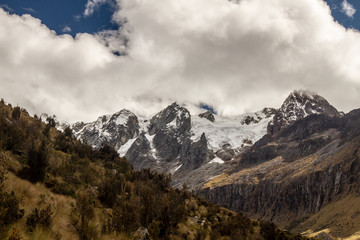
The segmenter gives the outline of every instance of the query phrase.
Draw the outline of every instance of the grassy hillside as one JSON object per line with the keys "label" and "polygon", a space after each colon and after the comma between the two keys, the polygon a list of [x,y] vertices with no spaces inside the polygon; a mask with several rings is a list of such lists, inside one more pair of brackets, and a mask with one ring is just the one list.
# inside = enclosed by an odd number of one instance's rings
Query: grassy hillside
{"label": "grassy hillside", "polygon": [[295,235],[280,230],[272,223],[254,221],[241,214],[214,205],[188,192],[185,185],[182,190],[170,188],[170,176],[153,172],[149,170],[134,171],[130,163],[117,155],[115,151],[108,146],[95,150],[73,138],[70,129],[60,132],[55,129],[55,122],[52,118],[44,119],[45,123],[36,117],[30,117],[26,110],[17,107],[13,108],[2,101],[0,105],[0,239],[138,239],[147,232],[151,239],[304,239],[299,235]]}

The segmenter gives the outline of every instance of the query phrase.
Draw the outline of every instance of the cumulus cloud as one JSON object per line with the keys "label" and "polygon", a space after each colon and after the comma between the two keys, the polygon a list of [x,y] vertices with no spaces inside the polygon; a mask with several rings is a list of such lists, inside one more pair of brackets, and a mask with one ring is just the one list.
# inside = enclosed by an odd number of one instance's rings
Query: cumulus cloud
{"label": "cumulus cloud", "polygon": [[84,16],[87,17],[91,16],[94,12],[97,9],[102,5],[106,3],[107,2],[109,1],[107,0],[88,0],[88,2],[86,4],[84,12]]}
{"label": "cumulus cloud", "polygon": [[348,17],[352,18],[356,12],[356,9],[353,7],[354,6],[346,1],[348,0],[344,0],[342,3],[342,10]]}
{"label": "cumulus cloud", "polygon": [[[138,0],[117,0],[119,7],[112,20],[119,23],[119,30],[103,32],[95,35],[79,34],[74,38],[68,35],[57,35],[52,32],[37,19],[27,15],[19,17],[0,10],[0,95],[8,101],[26,107],[32,112],[45,112],[58,115],[59,119],[72,121],[81,120],[94,120],[99,114],[112,113],[125,107],[139,114],[150,115],[174,101],[192,106],[203,103],[213,106],[219,114],[230,115],[259,110],[264,106],[279,107],[291,90],[302,88],[310,89],[321,94],[339,109],[346,111],[359,107],[360,77],[360,33],[354,30],[348,30],[335,22],[331,15],[329,7],[322,0],[301,0],[297,1],[279,0],[242,0],[237,3],[221,0],[203,0],[189,1],[167,0],[146,1]],[[119,52],[121,56],[115,56],[112,52]]]}

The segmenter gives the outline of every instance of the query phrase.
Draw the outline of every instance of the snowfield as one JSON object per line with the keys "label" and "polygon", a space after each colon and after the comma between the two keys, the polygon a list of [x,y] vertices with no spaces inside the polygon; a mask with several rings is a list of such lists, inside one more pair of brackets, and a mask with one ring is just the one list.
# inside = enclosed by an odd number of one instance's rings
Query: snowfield
{"label": "snowfield", "polygon": [[241,148],[242,146],[251,145],[257,141],[266,134],[267,130],[267,126],[270,121],[272,117],[262,119],[257,123],[251,123],[248,125],[241,123],[244,117],[249,115],[242,115],[232,118],[215,115],[215,122],[210,122],[209,120],[196,116],[192,116],[192,127],[191,131],[192,133],[191,140],[196,141],[200,139],[202,133],[205,133],[206,138],[208,142],[208,148],[215,152],[221,149],[224,144],[230,144],[231,148],[234,149]]}

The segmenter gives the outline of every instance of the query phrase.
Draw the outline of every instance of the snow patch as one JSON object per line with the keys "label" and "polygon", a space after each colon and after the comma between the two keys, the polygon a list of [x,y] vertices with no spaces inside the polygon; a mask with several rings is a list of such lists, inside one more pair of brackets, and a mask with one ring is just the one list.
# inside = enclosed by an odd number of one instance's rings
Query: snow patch
{"label": "snow patch", "polygon": [[176,117],[173,121],[167,124],[166,125],[170,128],[176,128],[177,126],[177,119]]}
{"label": "snow patch", "polygon": [[170,171],[171,174],[173,174],[180,169],[183,165],[182,163],[181,165],[180,165],[175,168],[171,170]]}
{"label": "snow patch", "polygon": [[153,135],[151,135],[147,133],[146,135],[145,133],[145,136],[147,139],[149,141],[151,150],[150,151],[151,154],[154,159],[157,159],[157,163],[159,163],[159,160],[158,160],[156,155],[157,151],[155,147],[153,141],[154,136],[155,138],[155,134]]}
{"label": "snow patch", "polygon": [[126,143],[119,148],[118,153],[120,157],[124,157],[129,149],[135,141],[138,138],[132,138],[134,139],[129,139]]}
{"label": "snow patch", "polygon": [[129,116],[118,115],[120,116],[116,118],[115,123],[118,125],[122,125],[126,126],[127,124],[127,122],[129,118]]}
{"label": "snow patch", "polygon": [[217,163],[222,164],[225,162],[223,160],[217,157],[215,157],[215,158],[211,160],[208,164]]}

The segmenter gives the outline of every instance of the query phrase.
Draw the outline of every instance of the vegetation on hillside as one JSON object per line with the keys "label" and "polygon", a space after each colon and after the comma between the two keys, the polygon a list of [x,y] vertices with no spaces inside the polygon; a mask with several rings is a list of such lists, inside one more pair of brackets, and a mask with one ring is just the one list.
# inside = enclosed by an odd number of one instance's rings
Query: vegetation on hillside
{"label": "vegetation on hillside", "polygon": [[189,193],[184,185],[182,190],[170,188],[171,179],[169,175],[161,174],[147,170],[135,171],[127,160],[119,157],[112,148],[105,146],[98,150],[94,150],[89,146],[73,138],[69,127],[63,133],[55,129],[55,122],[53,118],[43,119],[32,117],[23,109],[6,105],[3,100],[0,105],[0,239],[102,239],[139,239],[147,235],[151,239],[303,239],[303,237],[279,230],[274,224],[250,220],[245,215],[221,208]]}

